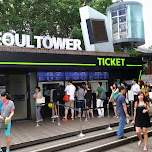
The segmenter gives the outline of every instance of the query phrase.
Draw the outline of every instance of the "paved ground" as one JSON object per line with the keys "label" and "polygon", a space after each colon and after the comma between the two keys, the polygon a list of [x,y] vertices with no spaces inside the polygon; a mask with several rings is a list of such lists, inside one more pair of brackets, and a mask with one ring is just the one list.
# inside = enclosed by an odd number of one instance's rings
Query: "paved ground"
{"label": "paved ground", "polygon": [[[63,134],[72,132],[77,131],[80,129],[80,124],[79,119],[77,119],[73,121],[69,120],[66,122],[61,122],[62,124],[61,126],[57,126],[57,121],[53,123],[52,124],[51,119],[45,119],[41,124],[41,126],[37,128],[35,128],[36,123],[35,122],[31,120],[27,120],[15,122],[12,123],[11,136],[11,145],[19,144],[22,143],[30,141],[38,140],[39,139],[51,137]],[[108,124],[108,120],[106,116],[105,118],[94,118],[89,119],[89,121],[85,122],[83,117],[82,122],[82,127],[83,129],[87,129],[100,126],[106,125]],[[2,143],[2,147],[6,146],[5,145],[5,141],[4,132],[3,129],[0,135]],[[111,123],[113,123],[118,122],[118,119],[111,118]]]}
{"label": "paved ground", "polygon": [[[143,142],[140,147],[137,146],[137,142],[132,142],[134,143],[130,143],[126,145],[115,148],[107,151],[105,152],[143,152],[144,144]],[[148,152],[152,152],[152,137],[150,137],[148,143]]]}

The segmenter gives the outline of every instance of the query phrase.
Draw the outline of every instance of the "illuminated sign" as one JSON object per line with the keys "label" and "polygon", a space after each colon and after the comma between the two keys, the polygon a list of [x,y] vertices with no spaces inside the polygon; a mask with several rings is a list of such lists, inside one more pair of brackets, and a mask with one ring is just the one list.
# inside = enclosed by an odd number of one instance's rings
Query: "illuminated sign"
{"label": "illuminated sign", "polygon": [[92,80],[105,80],[109,79],[109,73],[107,72],[89,72],[89,79]]}
{"label": "illuminated sign", "polygon": [[65,79],[66,81],[71,80],[88,80],[88,72],[65,72]]}
{"label": "illuminated sign", "polygon": [[0,45],[11,46],[25,47],[30,48],[40,48],[53,49],[51,48],[58,49],[75,50],[82,50],[81,45],[81,41],[78,39],[76,39],[60,38],[45,36],[34,36],[34,38],[36,41],[37,46],[31,44],[31,37],[30,35],[22,34],[22,35],[9,33],[9,32],[2,34],[2,32],[0,32]]}
{"label": "illuminated sign", "polygon": [[125,58],[97,58],[98,62],[99,62],[99,66],[125,66]]}
{"label": "illuminated sign", "polygon": [[38,81],[60,81],[64,80],[64,72],[38,72],[37,75]]}

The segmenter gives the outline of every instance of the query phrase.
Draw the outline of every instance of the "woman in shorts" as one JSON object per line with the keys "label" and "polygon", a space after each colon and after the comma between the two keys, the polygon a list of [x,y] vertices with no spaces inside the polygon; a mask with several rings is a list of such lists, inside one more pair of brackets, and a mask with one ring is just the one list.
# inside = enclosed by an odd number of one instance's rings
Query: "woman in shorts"
{"label": "woman in shorts", "polygon": [[[84,94],[86,101],[86,108],[89,109],[91,108],[92,100],[92,95],[91,86],[89,82],[88,84],[87,82],[86,87]],[[93,111],[93,109],[89,110],[87,110],[87,117],[90,118],[90,116],[89,111],[91,114],[92,118],[94,118]]]}
{"label": "woman in shorts", "polygon": [[[2,105],[1,109],[1,113],[0,118],[1,120],[5,120],[7,123],[7,130],[6,128],[4,132],[5,134],[6,144],[7,148],[6,146],[6,152],[9,152],[10,150],[10,137],[11,121],[12,116],[13,118],[15,107],[13,101],[10,100],[10,95],[7,93],[5,92],[1,94]],[[1,148],[1,144],[0,147],[0,152],[3,152]]]}

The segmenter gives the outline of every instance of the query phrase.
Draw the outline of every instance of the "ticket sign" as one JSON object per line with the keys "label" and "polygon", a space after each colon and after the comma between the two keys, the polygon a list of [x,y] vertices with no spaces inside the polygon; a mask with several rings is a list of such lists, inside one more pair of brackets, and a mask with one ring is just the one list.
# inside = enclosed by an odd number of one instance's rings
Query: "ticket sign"
{"label": "ticket sign", "polygon": [[92,80],[105,80],[109,79],[109,73],[107,72],[89,72],[89,79]]}
{"label": "ticket sign", "polygon": [[71,80],[75,81],[74,80],[76,81],[77,80],[85,81],[88,80],[88,72],[65,72],[65,79],[66,81]]}
{"label": "ticket sign", "polygon": [[37,75],[38,81],[63,81],[64,79],[64,72],[38,72]]}
{"label": "ticket sign", "polygon": [[130,101],[134,101],[134,95],[133,91],[129,90],[131,91],[128,91],[128,100]]}

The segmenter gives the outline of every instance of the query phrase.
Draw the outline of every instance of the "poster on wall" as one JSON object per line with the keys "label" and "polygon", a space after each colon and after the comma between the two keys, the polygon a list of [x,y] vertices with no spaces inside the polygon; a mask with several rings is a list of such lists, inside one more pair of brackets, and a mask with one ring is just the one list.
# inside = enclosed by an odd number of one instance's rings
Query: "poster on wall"
{"label": "poster on wall", "polygon": [[92,80],[108,80],[109,78],[109,73],[107,72],[89,72],[89,79]]}
{"label": "poster on wall", "polygon": [[39,82],[46,81],[64,81],[64,72],[39,72],[38,71],[37,76]]}
{"label": "poster on wall", "polygon": [[75,81],[78,80],[80,81],[84,81],[88,80],[88,72],[65,72],[65,79],[66,81],[71,80]]}

